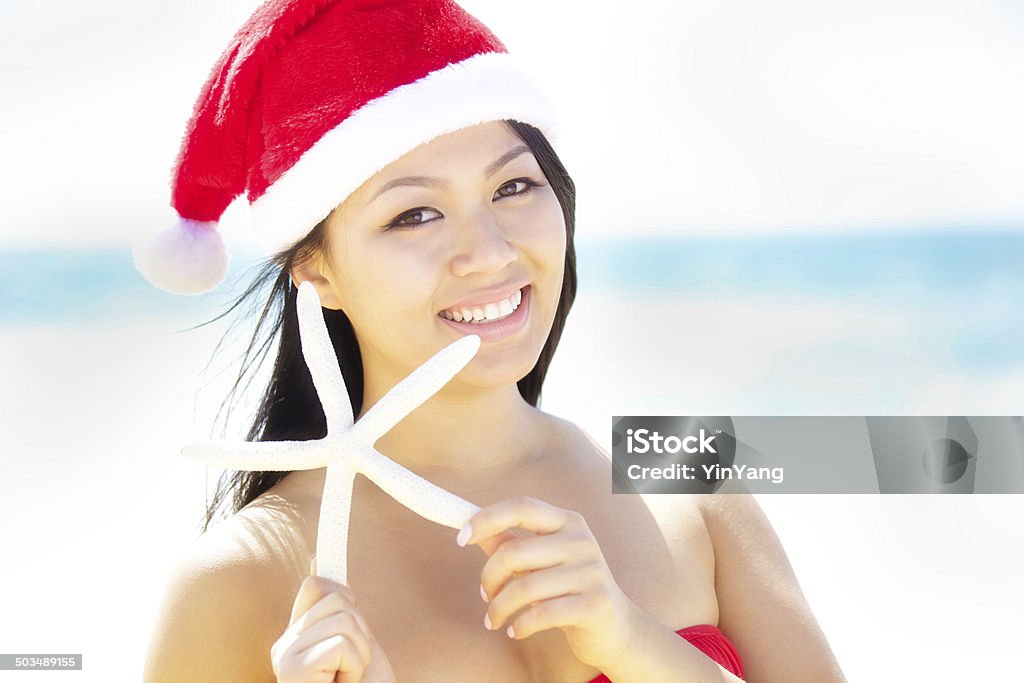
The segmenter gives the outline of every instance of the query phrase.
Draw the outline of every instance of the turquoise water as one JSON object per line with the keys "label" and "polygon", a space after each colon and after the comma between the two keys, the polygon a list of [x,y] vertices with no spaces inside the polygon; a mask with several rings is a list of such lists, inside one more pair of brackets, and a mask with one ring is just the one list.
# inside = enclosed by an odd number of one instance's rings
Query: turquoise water
{"label": "turquoise water", "polygon": [[1024,292],[1024,232],[955,232],[921,235],[807,235],[748,238],[654,238],[629,242],[613,241],[580,246],[580,272],[603,286],[687,291],[732,291],[741,295],[807,294],[881,301],[917,302],[973,301],[991,294],[993,289],[1004,289],[1017,295],[1019,303]]}
{"label": "turquoise water", "polygon": [[613,241],[580,245],[580,285],[701,297],[730,296],[757,302],[798,301],[811,296],[845,304],[916,313],[941,314],[949,324],[936,330],[929,344],[947,348],[961,367],[992,371],[1013,366],[1024,367],[1024,232],[1004,230],[952,230],[925,234],[865,234],[772,236],[752,238],[654,238],[632,241]]}
{"label": "turquoise water", "polygon": [[[1024,365],[1024,233],[1001,230],[963,230],[896,235],[869,234],[762,236],[754,238],[662,237],[577,242],[580,288],[657,292],[681,297],[714,296],[769,301],[807,297],[913,311],[941,312],[950,316],[949,342],[961,363],[979,368]],[[108,248],[72,249],[24,248],[0,250],[0,328],[53,323],[93,324],[151,316],[179,318],[185,328],[221,312],[259,257],[253,253],[236,255],[229,278],[235,284],[196,298],[166,294],[149,286],[134,269],[128,249]]]}
{"label": "turquoise water", "polygon": [[[0,310],[0,328],[36,323],[98,323],[144,316],[173,317],[199,320],[215,313],[228,298],[228,293],[220,291],[197,296],[178,296],[163,292],[149,285],[134,268],[130,250],[126,248],[52,249],[21,248],[0,251],[0,291],[4,292]],[[252,262],[252,256],[235,257],[229,277],[235,278]]]}

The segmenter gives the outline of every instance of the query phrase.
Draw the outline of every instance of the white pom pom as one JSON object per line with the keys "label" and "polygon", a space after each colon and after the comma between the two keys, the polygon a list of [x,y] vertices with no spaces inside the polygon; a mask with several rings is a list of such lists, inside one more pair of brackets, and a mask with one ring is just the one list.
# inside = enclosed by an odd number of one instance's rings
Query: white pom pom
{"label": "white pom pom", "polygon": [[175,225],[159,233],[155,237],[135,244],[133,250],[133,259],[137,269],[152,284],[162,290],[177,294],[198,294],[211,290],[223,281],[228,270],[229,255],[215,222],[202,222],[181,218]]}

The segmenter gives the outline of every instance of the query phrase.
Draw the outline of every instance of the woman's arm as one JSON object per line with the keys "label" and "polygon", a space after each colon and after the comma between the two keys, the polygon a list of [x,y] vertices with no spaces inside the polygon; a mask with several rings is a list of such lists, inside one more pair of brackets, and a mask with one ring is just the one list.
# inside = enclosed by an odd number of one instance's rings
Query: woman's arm
{"label": "woman's arm", "polygon": [[634,605],[630,641],[623,654],[599,667],[603,674],[614,683],[677,683],[682,680],[691,683],[737,683],[741,680],[649,614]]}
{"label": "woman's arm", "polygon": [[[719,608],[719,627],[735,645],[744,669],[744,680],[750,683],[845,683],[845,679],[823,633],[817,624],[779,540],[756,500],[748,493],[720,493],[702,497],[700,508],[712,541],[715,557],[715,585]],[[739,680],[668,628],[637,608],[634,613],[633,639],[623,655],[602,670],[615,683],[687,680],[722,683]]]}
{"label": "woman's arm", "polygon": [[700,506],[713,544],[715,559],[715,584],[719,607],[719,627],[735,645],[743,664],[745,680],[754,683],[845,683],[845,678],[804,596],[784,550],[769,521],[753,496],[748,493],[720,493],[705,496]]}

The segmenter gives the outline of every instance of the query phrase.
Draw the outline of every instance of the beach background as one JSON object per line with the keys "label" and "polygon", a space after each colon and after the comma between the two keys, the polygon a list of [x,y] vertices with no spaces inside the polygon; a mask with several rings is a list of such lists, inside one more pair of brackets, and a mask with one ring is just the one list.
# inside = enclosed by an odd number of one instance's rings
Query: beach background
{"label": "beach background", "polygon": [[[841,8],[808,2],[634,2],[629,5],[523,2],[510,4],[464,2],[535,69],[563,114],[561,153],[578,186],[579,296],[545,388],[543,408],[577,422],[608,446],[612,415],[1021,415],[1024,410],[1024,140],[1024,12],[1013,2],[870,0]],[[207,296],[176,297],[151,289],[131,267],[130,240],[175,219],[167,204],[169,170],[198,88],[226,41],[258,3],[247,1],[172,4],[9,0],[0,5],[0,144],[6,163],[0,167],[0,368],[0,522],[6,546],[0,576],[0,653],[84,653],[82,672],[0,673],[0,680],[137,680],[168,572],[194,537],[218,472],[187,463],[178,452],[184,442],[244,432],[245,401],[227,426],[214,421],[246,330],[234,332],[211,362],[225,323],[191,329],[222,311],[260,253],[245,228],[245,204],[232,205],[222,227],[235,255],[229,284]],[[1024,495],[758,496],[781,539],[814,611],[849,681],[982,680],[1015,673],[1024,591]]]}

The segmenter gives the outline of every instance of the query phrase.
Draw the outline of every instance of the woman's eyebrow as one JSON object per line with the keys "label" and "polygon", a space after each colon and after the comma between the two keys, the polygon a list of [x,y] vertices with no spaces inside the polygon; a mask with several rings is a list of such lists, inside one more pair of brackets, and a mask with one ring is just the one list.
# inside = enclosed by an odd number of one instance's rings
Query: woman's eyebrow
{"label": "woman's eyebrow", "polygon": [[504,154],[491,164],[486,167],[485,172],[485,176],[489,178],[504,166],[514,159],[523,154],[529,152],[529,148],[525,145],[518,145]]}
{"label": "woman's eyebrow", "polygon": [[382,194],[396,187],[405,186],[422,186],[443,189],[448,186],[446,182],[438,178],[423,176],[410,176],[394,179],[386,183],[374,193],[367,203],[371,203]]}
{"label": "woman's eyebrow", "polygon": [[[440,189],[446,188],[447,184],[443,179],[425,176],[408,176],[394,179],[386,183],[374,193],[367,203],[371,203],[382,194],[396,187],[405,186],[422,186]],[[489,178],[514,159],[531,150],[525,145],[518,145],[504,154],[485,168],[485,177]]]}

